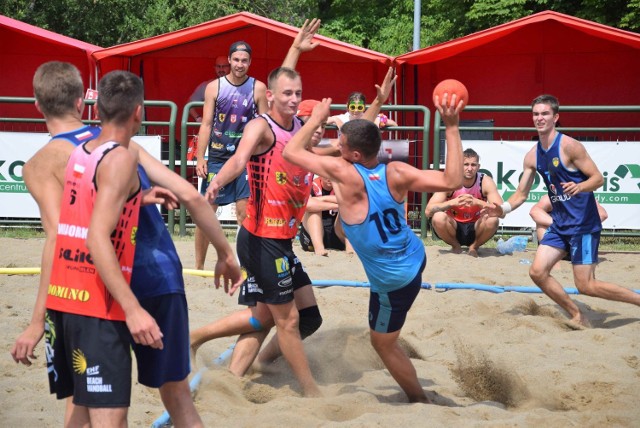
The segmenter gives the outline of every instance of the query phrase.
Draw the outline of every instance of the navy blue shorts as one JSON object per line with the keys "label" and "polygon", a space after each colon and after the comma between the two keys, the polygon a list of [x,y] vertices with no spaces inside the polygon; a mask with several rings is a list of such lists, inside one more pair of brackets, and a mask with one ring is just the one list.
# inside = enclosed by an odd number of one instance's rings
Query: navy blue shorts
{"label": "navy blue shorts", "polygon": [[587,265],[596,264],[598,260],[598,251],[601,232],[600,231],[592,233],[572,235],[563,235],[553,228],[553,223],[545,233],[539,244],[550,246],[566,251],[570,256],[572,264],[579,265]]}
{"label": "navy blue shorts", "polygon": [[167,382],[174,382],[184,380],[190,372],[190,345],[187,300],[184,294],[177,293],[148,298],[140,301],[141,306],[155,319],[163,334],[163,350],[155,349],[149,346],[135,344],[132,340],[132,346],[136,357],[138,372],[138,382],[148,387],[158,388]]}
{"label": "navy blue shorts", "polygon": [[259,237],[248,232],[246,228],[241,227],[237,238],[237,252],[241,265],[247,274],[247,278],[242,285],[239,296],[239,304],[254,306],[259,302],[270,304],[280,304],[287,303],[293,300],[293,291],[312,283],[300,261],[293,251],[291,239],[272,239]]}
{"label": "navy blue shorts", "polygon": [[72,396],[74,404],[91,408],[109,408],[126,407],[130,406],[131,388],[131,358],[130,345],[131,336],[124,321],[115,321],[67,313],[49,309],[46,313],[45,332],[45,344],[50,390],[59,400]]}
{"label": "navy blue shorts", "polygon": [[422,283],[422,273],[426,265],[426,255],[420,269],[412,281],[402,288],[389,292],[371,292],[369,303],[369,325],[372,330],[382,333],[389,333],[397,331],[403,327],[408,312],[419,293]]}
{"label": "navy blue shorts", "polygon": [[[250,192],[246,167],[241,174],[235,179],[220,189],[220,190],[213,204],[220,206],[228,205],[237,201],[237,200],[249,198]],[[202,180],[200,192],[204,195],[212,179],[223,167],[224,163],[216,162],[209,162],[207,165],[207,170],[208,172],[206,180]]]}

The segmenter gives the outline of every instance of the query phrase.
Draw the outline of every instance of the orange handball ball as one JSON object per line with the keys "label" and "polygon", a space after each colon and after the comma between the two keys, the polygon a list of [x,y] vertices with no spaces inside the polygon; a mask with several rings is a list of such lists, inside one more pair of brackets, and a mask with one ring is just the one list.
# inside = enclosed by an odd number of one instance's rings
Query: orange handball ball
{"label": "orange handball ball", "polygon": [[465,108],[468,104],[469,95],[468,91],[464,84],[457,80],[453,79],[447,79],[440,82],[434,89],[432,98],[435,105],[436,103],[436,94],[442,102],[445,93],[448,93],[448,100],[451,100],[452,95],[456,93],[457,99],[456,103],[458,103],[461,99]]}

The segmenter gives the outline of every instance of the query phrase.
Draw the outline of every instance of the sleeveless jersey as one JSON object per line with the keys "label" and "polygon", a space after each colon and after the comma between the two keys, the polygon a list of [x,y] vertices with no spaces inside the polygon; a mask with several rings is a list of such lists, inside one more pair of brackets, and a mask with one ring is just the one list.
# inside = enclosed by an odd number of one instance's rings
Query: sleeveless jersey
{"label": "sleeveless jersey", "polygon": [[59,134],[51,138],[51,140],[63,139],[68,141],[72,143],[76,147],[81,144],[97,138],[101,132],[101,128],[92,126],[85,126],[69,132]]}
{"label": "sleeveless jersey", "polygon": [[[480,216],[481,207],[477,206],[468,207],[466,206],[457,206],[448,210],[448,214],[460,223],[469,223],[477,221]],[[482,181],[484,174],[477,172],[475,180],[471,187],[463,187],[455,191],[448,199],[450,200],[464,194],[469,194],[478,199],[485,201],[487,201],[482,192]]]}
{"label": "sleeveless jersey", "polygon": [[560,233],[569,235],[590,233],[600,231],[602,227],[593,192],[581,192],[573,196],[564,194],[561,183],[566,182],[580,183],[587,180],[587,176],[579,170],[570,170],[565,167],[560,156],[562,134],[558,133],[550,148],[545,150],[538,141],[537,148],[536,167],[547,187],[549,196],[553,207],[550,214],[553,220],[552,226]]}
{"label": "sleeveless jersey", "polygon": [[278,239],[291,239],[295,237],[306,207],[306,203],[310,195],[312,175],[309,171],[294,165],[284,160],[282,153],[285,146],[302,126],[302,122],[297,117],[293,117],[293,125],[290,130],[286,130],[281,127],[267,114],[262,114],[261,118],[267,121],[274,135],[274,144],[264,153],[252,156],[247,164],[247,170],[250,189],[250,196],[247,204],[246,215],[243,225],[249,232],[260,237]]}
{"label": "sleeveless jersey", "polygon": [[[185,294],[181,262],[171,236],[159,211],[155,205],[145,205],[140,208],[139,221],[139,226],[136,237],[136,245],[131,282],[132,290],[139,300],[173,293],[180,294]],[[143,190],[150,188],[151,184],[145,170],[138,164],[138,172]]]}
{"label": "sleeveless jersey", "polygon": [[[133,292],[139,300],[172,293],[185,294],[182,266],[170,234],[158,209],[152,205],[140,206],[139,223],[136,236],[137,242],[134,259],[131,286]],[[70,132],[59,134],[52,139],[64,139],[77,146],[86,141],[97,138],[101,131],[101,127],[85,126]],[[141,189],[146,190],[152,186],[144,168],[138,164],[138,172],[141,182]]]}
{"label": "sleeveless jersey", "polygon": [[[120,146],[112,141],[101,145],[89,154],[85,149],[85,144],[76,147],[71,155],[66,169],[64,190],[59,222],[53,266],[46,304],[47,308],[64,312],[112,320],[125,320],[124,312],[120,306],[112,297],[98,274],[86,245],[87,235],[97,191],[95,184],[96,171],[101,160],[112,150]],[[127,200],[117,226],[112,234],[111,239],[125,280],[130,281],[135,247],[135,240],[141,196],[139,190]]]}
{"label": "sleeveless jersey", "polygon": [[386,173],[387,164],[378,164],[374,169],[369,169],[359,164],[353,164],[364,181],[369,203],[369,207],[367,217],[363,223],[351,225],[341,220],[346,235],[362,263],[371,286],[371,290],[375,292],[389,292],[402,288],[415,278],[425,257],[425,250],[422,242],[408,226],[405,220],[405,214],[404,203],[395,201],[388,189]]}
{"label": "sleeveless jersey", "polygon": [[234,154],[239,143],[246,123],[257,115],[257,107],[254,100],[254,93],[255,79],[250,77],[242,84],[238,86],[231,84],[226,77],[218,78],[218,94],[216,99],[211,134],[209,140],[208,161],[225,162]]}

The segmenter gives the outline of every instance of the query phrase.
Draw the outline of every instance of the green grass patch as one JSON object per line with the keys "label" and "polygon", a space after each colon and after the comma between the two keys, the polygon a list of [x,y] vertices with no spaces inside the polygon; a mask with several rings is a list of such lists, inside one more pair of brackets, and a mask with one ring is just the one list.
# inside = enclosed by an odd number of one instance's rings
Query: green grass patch
{"label": "green grass patch", "polygon": [[42,227],[0,227],[0,237],[5,238],[23,239],[38,238],[44,238],[45,236]]}

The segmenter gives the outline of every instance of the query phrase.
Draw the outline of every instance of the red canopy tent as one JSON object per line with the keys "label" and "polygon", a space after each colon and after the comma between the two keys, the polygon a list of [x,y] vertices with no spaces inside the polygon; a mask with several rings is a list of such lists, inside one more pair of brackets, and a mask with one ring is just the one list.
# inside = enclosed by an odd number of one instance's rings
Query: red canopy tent
{"label": "red canopy tent", "polygon": [[[561,105],[637,105],[640,96],[640,35],[551,11],[546,11],[444,43],[405,54],[396,58],[403,81],[400,85],[398,103],[432,106],[431,95],[436,84],[446,78],[456,78],[466,85],[470,94],[470,105],[529,105],[538,94],[549,93],[558,97]],[[599,114],[574,116],[568,113],[561,115],[563,126],[640,126],[640,119],[636,113],[627,115]],[[494,119],[497,126],[531,126],[531,118],[525,114],[478,113],[464,112],[464,119]]]}
{"label": "red canopy tent", "polygon": [[[101,76],[114,69],[128,70],[141,76],[145,82],[145,99],[170,100],[176,103],[181,111],[189,96],[198,84],[214,76],[214,58],[219,55],[227,56],[229,47],[234,41],[243,40],[250,44],[253,52],[250,75],[266,83],[268,73],[281,64],[298,30],[294,27],[249,13],[241,12],[184,29],[154,37],[93,52]],[[301,73],[303,81],[303,99],[312,98],[332,97],[335,103],[345,103],[349,93],[356,90],[363,91],[372,99],[375,95],[374,85],[383,79],[392,57],[322,36],[316,36],[321,45],[301,57],[297,68]]]}
{"label": "red canopy tent", "polygon": [[[38,66],[45,62],[55,60],[73,63],[80,71],[86,87],[95,86],[95,65],[91,54],[101,47],[71,38],[0,15],[0,40],[2,40],[2,53],[0,57],[0,67],[2,78],[0,78],[0,96],[17,97],[33,97],[32,78]],[[41,117],[32,105],[0,103],[0,117]]]}

